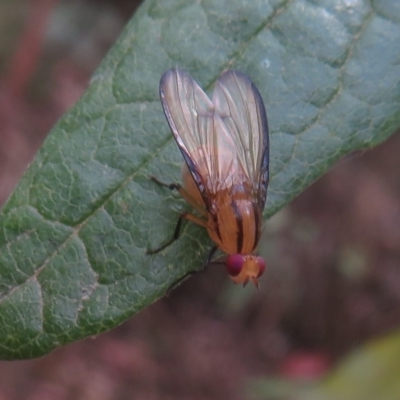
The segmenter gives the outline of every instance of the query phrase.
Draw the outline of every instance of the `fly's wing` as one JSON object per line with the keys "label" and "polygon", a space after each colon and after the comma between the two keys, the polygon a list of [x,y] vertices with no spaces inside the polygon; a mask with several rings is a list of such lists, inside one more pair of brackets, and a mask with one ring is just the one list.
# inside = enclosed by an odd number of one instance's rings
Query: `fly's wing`
{"label": "fly's wing", "polygon": [[181,151],[189,169],[202,195],[205,205],[209,204],[210,195],[220,190],[220,182],[227,182],[236,162],[236,156],[235,143],[220,116],[216,113],[214,104],[196,82],[185,71],[177,69],[171,69],[162,76],[160,83],[160,97],[165,114],[175,139]]}
{"label": "fly's wing", "polygon": [[[269,175],[269,138],[267,118],[263,100],[257,88],[247,76],[233,69],[222,74],[216,83],[212,99],[216,112],[222,119],[236,150],[236,154],[242,173],[236,174],[237,178],[253,185],[254,195],[262,210],[265,205]],[[239,184],[242,182],[234,182]]]}

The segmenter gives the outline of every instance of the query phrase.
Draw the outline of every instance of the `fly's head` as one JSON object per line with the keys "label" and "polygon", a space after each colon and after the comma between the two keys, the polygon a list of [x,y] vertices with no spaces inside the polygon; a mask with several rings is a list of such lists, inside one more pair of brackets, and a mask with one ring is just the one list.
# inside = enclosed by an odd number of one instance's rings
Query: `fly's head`
{"label": "fly's head", "polygon": [[228,256],[226,260],[226,267],[227,271],[231,278],[234,283],[239,284],[247,285],[249,281],[253,282],[256,287],[259,288],[258,278],[262,276],[266,268],[266,264],[263,258],[258,256],[252,255],[233,254]]}

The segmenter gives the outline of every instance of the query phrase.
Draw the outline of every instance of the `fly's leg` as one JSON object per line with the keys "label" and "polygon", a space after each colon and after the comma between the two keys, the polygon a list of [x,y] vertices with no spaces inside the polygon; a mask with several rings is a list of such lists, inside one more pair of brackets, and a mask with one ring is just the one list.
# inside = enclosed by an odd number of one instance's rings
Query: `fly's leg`
{"label": "fly's leg", "polygon": [[181,185],[179,184],[174,183],[168,184],[161,181],[157,178],[153,176],[151,176],[150,179],[152,180],[160,186],[166,187],[167,188],[171,190],[176,190],[179,192],[180,188],[181,190]]}
{"label": "fly's leg", "polygon": [[207,217],[207,213],[203,206],[202,206],[194,199],[193,198],[182,185],[175,183],[167,184],[163,182],[162,182],[152,175],[150,178],[152,180],[159,185],[167,188],[171,190],[176,190],[181,196],[183,198],[196,210],[202,215],[202,216]]}
{"label": "fly's leg", "polygon": [[[183,219],[186,219],[199,225],[204,227],[208,226],[206,222],[200,218],[190,213],[185,212],[181,213],[178,219],[173,236],[169,241],[160,247],[156,249],[147,249],[146,254],[150,255],[155,254],[163,250],[169,246],[175,241],[179,238],[182,225]],[[186,200],[198,210],[204,215],[204,210],[201,209],[199,210],[199,206],[181,185],[173,183],[171,184],[167,184],[160,181],[156,178],[152,176],[151,179],[158,184],[171,190],[177,190],[185,200]]]}
{"label": "fly's leg", "polygon": [[197,224],[201,226],[206,227],[206,222],[195,216],[189,213],[183,212],[185,213],[181,213],[178,219],[173,236],[169,241],[160,247],[156,249],[147,249],[146,254],[151,255],[151,254],[155,254],[163,250],[169,246],[175,241],[179,238],[180,233],[183,219],[186,219]]}
{"label": "fly's leg", "polygon": [[202,266],[202,270],[196,270],[187,272],[187,273],[175,282],[169,287],[167,291],[167,295],[169,295],[173,289],[174,289],[178,286],[185,280],[192,275],[202,272],[206,270],[209,264],[220,263],[218,262],[211,262],[211,260],[213,256],[218,249],[218,247],[217,246],[213,246],[210,250],[205,261]]}
{"label": "fly's leg", "polygon": [[151,254],[155,254],[163,250],[170,245],[176,240],[180,237],[179,236],[182,224],[183,218],[185,218],[186,213],[182,213],[179,217],[176,225],[173,237],[166,243],[160,247],[156,249],[147,249],[146,254],[151,255]]}
{"label": "fly's leg", "polygon": [[204,271],[211,262],[212,258],[218,249],[218,247],[217,246],[213,246],[210,250],[204,263],[203,264],[203,269]]}

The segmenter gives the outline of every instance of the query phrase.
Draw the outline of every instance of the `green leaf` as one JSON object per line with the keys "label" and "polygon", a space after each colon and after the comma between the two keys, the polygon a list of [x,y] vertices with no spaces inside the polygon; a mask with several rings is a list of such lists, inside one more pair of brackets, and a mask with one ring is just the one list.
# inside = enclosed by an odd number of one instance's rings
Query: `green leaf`
{"label": "green leaf", "polygon": [[253,386],[253,398],[273,400],[281,399],[290,400],[359,400],[395,400],[399,399],[400,383],[399,377],[400,373],[400,333],[396,332],[384,337],[370,342],[347,356],[330,375],[318,382],[313,384],[311,382],[305,383],[285,381],[261,380]]}
{"label": "green leaf", "polygon": [[182,159],[167,126],[158,97],[158,83],[163,72],[174,65],[184,68],[204,87],[209,89],[223,69],[234,68],[249,74],[259,88],[267,106],[271,133],[271,180],[266,215],[272,215],[323,173],[338,159],[350,151],[375,145],[393,133],[400,126],[400,11],[397,0],[356,1],[340,0],[255,0],[251,1],[205,0],[146,0],[96,73],[86,94],[57,124],[0,215],[0,356],[9,359],[39,356],[61,345],[111,328],[164,295],[169,287],[187,273],[201,267],[211,242],[202,228],[186,224],[181,238],[160,254],[147,257],[145,249],[157,247],[172,236],[178,213],[186,206],[176,195],[150,181],[148,176],[155,175],[166,182],[179,180]]}

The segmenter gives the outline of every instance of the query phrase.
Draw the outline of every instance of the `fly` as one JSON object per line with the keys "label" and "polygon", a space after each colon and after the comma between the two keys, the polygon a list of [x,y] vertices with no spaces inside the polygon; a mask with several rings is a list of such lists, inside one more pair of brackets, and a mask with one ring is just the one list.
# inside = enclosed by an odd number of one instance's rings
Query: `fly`
{"label": "fly", "polygon": [[230,70],[223,73],[216,82],[211,100],[187,72],[179,69],[171,69],[162,76],[160,83],[160,96],[164,112],[172,132],[185,161],[182,172],[183,186],[176,184],[166,185],[153,178],[157,182],[172,189],[176,189],[180,194],[199,214],[182,213],[178,221],[173,239],[157,250],[149,250],[148,253],[153,254],[163,249],[179,237],[182,220],[186,219],[206,228],[209,235],[216,245],[211,249],[207,262],[209,262],[217,249],[227,253],[226,264],[227,272],[235,283],[247,284],[251,280],[258,288],[258,278],[264,273],[266,264],[263,258],[253,254],[259,242],[262,228],[262,212],[265,206],[269,176],[269,138],[267,118],[263,100],[258,90],[249,78],[241,72]]}

